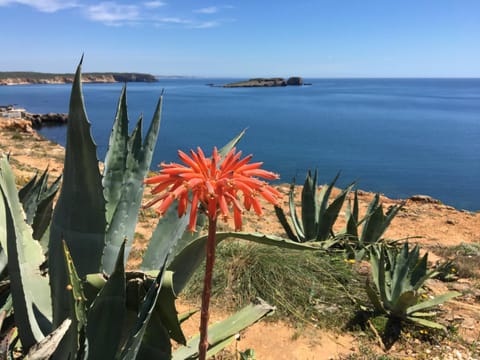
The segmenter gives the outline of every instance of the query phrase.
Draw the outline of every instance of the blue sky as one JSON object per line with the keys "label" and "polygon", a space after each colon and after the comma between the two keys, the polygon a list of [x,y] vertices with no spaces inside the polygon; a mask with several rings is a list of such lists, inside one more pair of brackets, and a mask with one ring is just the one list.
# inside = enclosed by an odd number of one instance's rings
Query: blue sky
{"label": "blue sky", "polygon": [[480,77],[480,0],[300,0],[296,1],[242,0],[209,1],[193,0],[131,1],[49,0],[0,0],[0,36],[2,49],[0,57],[0,71],[73,72],[83,51],[85,55],[84,71],[134,71],[151,73],[156,75],[227,76],[239,77],[300,75],[306,77]]}

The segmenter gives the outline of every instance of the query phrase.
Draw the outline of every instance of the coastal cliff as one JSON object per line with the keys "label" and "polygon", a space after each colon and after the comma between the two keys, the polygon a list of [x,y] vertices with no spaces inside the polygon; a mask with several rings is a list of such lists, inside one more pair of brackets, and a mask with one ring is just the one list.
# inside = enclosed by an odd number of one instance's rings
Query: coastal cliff
{"label": "coastal cliff", "polygon": [[304,84],[302,77],[291,77],[286,80],[283,78],[255,78],[244,81],[236,82],[223,85],[224,88],[249,87],[269,87],[292,86],[300,86]]}
{"label": "coastal cliff", "polygon": [[[74,74],[56,74],[32,72],[0,72],[0,85],[17,85],[40,84],[67,84],[73,82]],[[156,77],[150,74],[138,73],[86,73],[82,75],[82,83],[105,83],[128,82],[157,82]]]}

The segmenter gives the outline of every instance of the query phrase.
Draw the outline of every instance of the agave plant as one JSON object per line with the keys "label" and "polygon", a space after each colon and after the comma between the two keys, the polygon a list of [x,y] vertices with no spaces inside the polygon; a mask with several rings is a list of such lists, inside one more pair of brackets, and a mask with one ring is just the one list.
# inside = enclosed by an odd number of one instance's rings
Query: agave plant
{"label": "agave plant", "polygon": [[287,235],[291,240],[301,243],[308,242],[317,242],[321,244],[322,248],[327,249],[337,244],[339,240],[335,235],[333,231],[333,226],[347,197],[354,185],[354,182],[341,191],[341,192],[329,205],[331,193],[335,184],[339,177],[339,173],[329,185],[322,188],[319,193],[318,188],[317,179],[318,175],[317,169],[313,176],[309,170],[303,187],[301,199],[301,217],[298,216],[295,205],[295,181],[292,182],[289,194],[289,202],[290,218],[293,225],[293,230],[288,222],[285,213],[280,207],[276,206],[275,210],[277,217],[284,228]]}
{"label": "agave plant", "polygon": [[[143,180],[149,168],[159,129],[162,95],[144,141],[141,134],[142,118],[133,131],[129,136],[125,88],[122,90],[103,172],[101,174],[83,100],[80,62],[72,88],[62,189],[54,210],[46,253],[34,238],[19,200],[13,174],[5,156],[0,162],[0,242],[3,259],[7,263],[10,288],[1,298],[0,313],[13,314],[24,354],[29,350],[38,356],[48,347],[46,358],[53,354],[56,359],[76,358],[97,359],[164,359],[197,357],[196,349],[188,344],[181,329],[181,322],[187,316],[178,316],[175,306],[175,299],[204,258],[207,237],[185,231],[189,223],[188,215],[177,219],[175,206],[171,208],[158,223],[146,251],[140,271],[125,272],[125,264],[132,244],[143,192]],[[272,312],[274,308],[260,301],[209,330],[209,354],[219,350],[242,328]],[[217,234],[216,243],[230,236],[257,242],[301,249],[311,249],[311,247],[269,235],[226,232]],[[219,154],[226,154],[240,140],[242,133],[225,146]],[[171,339],[186,346],[172,352]],[[196,225],[201,225],[205,217],[198,216]],[[47,255],[48,272],[43,271]],[[8,348],[12,352],[13,342]]]}
{"label": "agave plant", "polygon": [[[380,195],[377,193],[370,203],[363,218],[359,220],[359,211],[358,192],[354,191],[353,206],[348,202],[346,210],[346,226],[343,232],[343,236],[346,241],[346,248],[349,257],[359,260],[363,258],[370,246],[377,244],[383,241],[383,236],[385,232],[398,212],[403,208],[404,204],[396,205],[390,207],[385,214],[380,199]],[[361,232],[357,229],[363,224]]]}
{"label": "agave plant", "polygon": [[409,251],[409,246],[406,242],[400,250],[394,247],[388,247],[382,244],[370,247],[370,261],[373,281],[377,291],[372,288],[368,281],[366,285],[366,292],[377,314],[385,314],[390,318],[402,321],[409,321],[422,326],[445,330],[444,326],[427,318],[437,315],[435,311],[427,311],[442,303],[460,295],[458,292],[449,292],[424,301],[425,293],[422,288],[426,280],[437,275],[436,270],[429,270],[427,261],[428,252],[420,258],[420,249],[418,245]]}

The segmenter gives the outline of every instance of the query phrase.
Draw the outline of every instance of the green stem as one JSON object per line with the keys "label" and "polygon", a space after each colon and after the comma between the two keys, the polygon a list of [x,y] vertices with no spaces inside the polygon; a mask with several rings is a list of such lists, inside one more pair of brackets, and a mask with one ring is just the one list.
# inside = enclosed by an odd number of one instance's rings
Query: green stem
{"label": "green stem", "polygon": [[209,306],[211,295],[212,280],[215,257],[216,239],[216,225],[217,219],[209,217],[208,236],[206,247],[206,265],[202,298],[200,332],[199,355],[199,360],[205,360],[208,348],[208,330],[209,310]]}

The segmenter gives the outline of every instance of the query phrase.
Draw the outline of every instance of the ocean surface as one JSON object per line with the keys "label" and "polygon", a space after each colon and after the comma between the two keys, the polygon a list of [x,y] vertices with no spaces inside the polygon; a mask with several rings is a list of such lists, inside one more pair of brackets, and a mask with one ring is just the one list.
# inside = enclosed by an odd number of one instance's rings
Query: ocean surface
{"label": "ocean surface", "polygon": [[[158,83],[128,83],[128,100],[131,128],[142,112],[145,120],[144,130],[149,124],[159,96],[164,88],[164,103],[160,134],[153,161],[154,166],[162,161],[177,161],[176,149],[186,150],[200,146],[209,154],[215,145],[220,147],[244,129],[249,128],[239,147],[245,154],[254,153],[254,160],[264,161],[264,168],[279,173],[283,182],[291,182],[294,176],[302,184],[307,170],[318,168],[320,184],[328,182],[341,170],[340,186],[357,180],[358,188],[369,191],[380,192],[392,198],[406,198],[415,194],[427,194],[459,209],[480,210],[480,79],[306,79],[312,86],[269,88],[239,88],[229,89],[205,86],[209,83],[222,84],[235,79],[161,79]],[[35,113],[67,112],[71,85],[0,86],[0,105],[15,104]],[[99,159],[104,159],[116,107],[122,84],[86,84],[83,88],[87,111],[98,148]],[[66,127],[50,127],[39,130],[44,136],[61,144],[65,144]]]}

